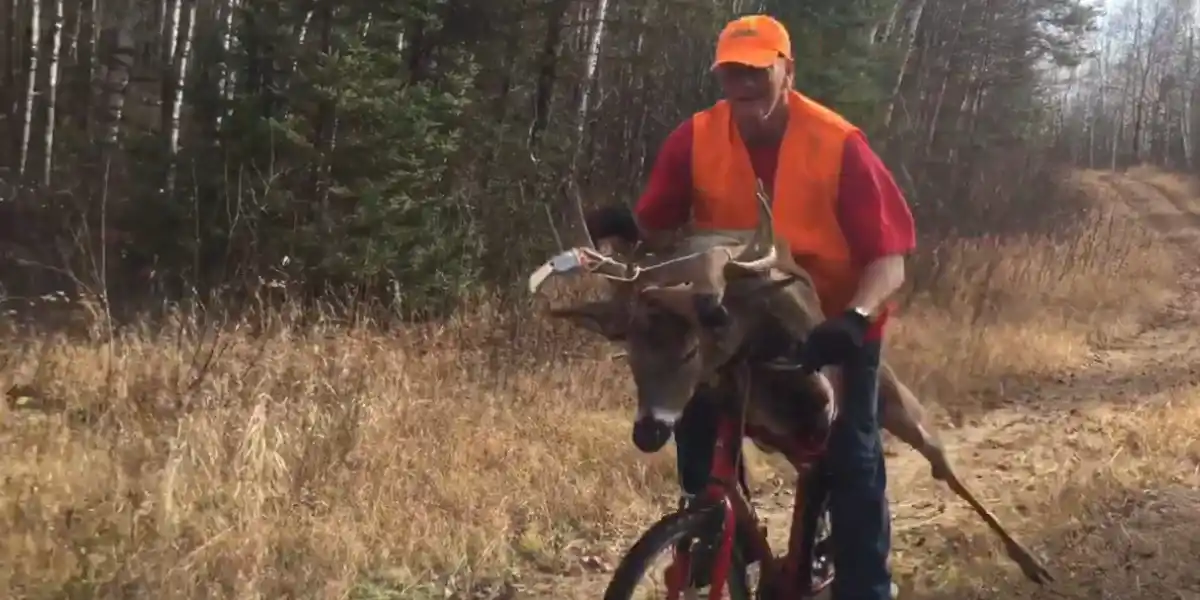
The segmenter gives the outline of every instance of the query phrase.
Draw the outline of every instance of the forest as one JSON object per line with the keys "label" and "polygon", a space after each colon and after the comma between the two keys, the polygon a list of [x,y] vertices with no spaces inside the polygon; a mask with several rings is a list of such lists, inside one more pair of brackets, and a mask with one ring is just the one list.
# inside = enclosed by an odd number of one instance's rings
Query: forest
{"label": "forest", "polygon": [[[1194,549],[1196,472],[1195,295],[1200,208],[1192,174],[1200,167],[1200,58],[1195,3],[1176,0],[743,0],[351,0],[4,0],[0,8],[0,392],[0,589],[20,598],[351,598],[357,600],[597,597],[616,559],[676,498],[673,450],[644,456],[629,444],[632,383],[616,350],[539,314],[547,304],[595,289],[560,281],[548,299],[528,296],[527,273],[563,246],[583,242],[577,207],[636,202],[664,137],[680,122],[719,99],[710,68],[717,32],[736,15],[766,11],[788,25],[796,58],[797,88],[858,124],[890,168],[913,209],[919,240],[887,347],[892,364],[944,426],[952,453],[988,504],[1065,579],[1063,597],[1169,598],[1195,588]],[[930,479],[920,457],[888,440],[889,494],[893,497],[896,577],[921,600],[1030,597],[982,526]],[[765,503],[790,475],[760,456],[749,458]],[[769,520],[790,514],[789,502],[763,508]]]}
{"label": "forest", "polygon": [[1061,165],[1121,167],[1148,161],[1178,169],[1193,166],[1194,22],[1188,3],[1140,0],[1103,12],[1077,0],[980,1],[958,0],[635,2],[616,0],[415,0],[398,6],[304,0],[251,3],[234,0],[10,0],[5,3],[0,171],[4,187],[1,280],[14,297],[66,291],[100,297],[131,310],[157,298],[242,297],[271,281],[307,298],[333,296],[379,299],[409,315],[450,311],[479,287],[506,294],[512,279],[555,244],[553,228],[574,226],[570,187],[578,185],[587,204],[635,200],[660,143],[678,122],[717,99],[707,64],[719,26],[738,13],[768,11],[789,25],[796,49],[798,90],[839,110],[866,131],[910,197],[927,251],[948,237],[1011,232],[1050,222],[1071,202],[1044,202]]}

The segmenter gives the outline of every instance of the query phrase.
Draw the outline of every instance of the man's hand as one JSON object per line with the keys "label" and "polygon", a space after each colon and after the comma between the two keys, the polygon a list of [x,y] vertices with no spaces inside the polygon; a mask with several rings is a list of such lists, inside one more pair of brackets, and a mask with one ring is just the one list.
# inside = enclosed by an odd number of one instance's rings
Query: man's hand
{"label": "man's hand", "polygon": [[848,310],[838,316],[828,319],[812,330],[804,344],[802,363],[806,369],[814,371],[826,366],[844,364],[861,350],[869,324],[868,318],[853,310]]}

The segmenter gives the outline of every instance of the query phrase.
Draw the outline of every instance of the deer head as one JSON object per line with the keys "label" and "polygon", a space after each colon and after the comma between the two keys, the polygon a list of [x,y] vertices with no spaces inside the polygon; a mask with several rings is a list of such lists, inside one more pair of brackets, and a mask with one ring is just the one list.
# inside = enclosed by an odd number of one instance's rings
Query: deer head
{"label": "deer head", "polygon": [[630,252],[632,258],[603,254],[591,246],[571,249],[551,259],[532,274],[528,284],[534,294],[549,276],[583,272],[609,280],[611,285],[608,298],[550,311],[551,316],[564,318],[611,341],[623,343],[637,392],[637,410],[633,432],[634,443],[645,453],[662,449],[698,385],[713,375],[730,359],[764,317],[763,297],[780,287],[790,274],[807,280],[807,275],[795,265],[785,244],[775,238],[769,199],[760,184],[758,196],[759,221],[754,231],[708,231],[696,233],[670,248],[655,252]]}

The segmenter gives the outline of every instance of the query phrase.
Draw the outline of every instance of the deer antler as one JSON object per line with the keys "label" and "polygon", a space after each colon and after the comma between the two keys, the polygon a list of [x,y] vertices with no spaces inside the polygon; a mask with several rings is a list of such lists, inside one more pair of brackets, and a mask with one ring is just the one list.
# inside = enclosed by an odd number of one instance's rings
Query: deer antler
{"label": "deer antler", "polygon": [[595,240],[592,236],[587,223],[586,214],[583,205],[583,198],[573,174],[567,181],[568,190],[572,196],[573,201],[576,212],[587,241],[588,248],[594,250],[598,250]]}
{"label": "deer antler", "polygon": [[[758,215],[758,220],[756,228],[750,240],[738,256],[730,259],[729,263],[748,270],[759,271],[769,269],[777,262],[778,256],[775,239],[771,197],[765,188],[763,182],[760,178],[757,182],[756,196]],[[759,258],[750,258],[758,254]]]}
{"label": "deer antler", "polygon": [[567,186],[587,239],[587,246],[569,250],[555,257],[539,268],[531,278],[529,290],[534,291],[550,274],[585,271],[616,281],[631,282],[652,271],[659,272],[652,279],[660,281],[665,285],[688,285],[694,292],[713,293],[720,295],[725,283],[722,271],[728,265],[751,271],[765,271],[776,265],[780,257],[775,237],[770,197],[762,181],[758,180],[756,191],[758,222],[748,241],[741,243],[737,241],[746,239],[743,232],[703,232],[690,239],[691,252],[649,265],[629,264],[600,252],[588,226],[579,187],[573,177],[568,179]]}

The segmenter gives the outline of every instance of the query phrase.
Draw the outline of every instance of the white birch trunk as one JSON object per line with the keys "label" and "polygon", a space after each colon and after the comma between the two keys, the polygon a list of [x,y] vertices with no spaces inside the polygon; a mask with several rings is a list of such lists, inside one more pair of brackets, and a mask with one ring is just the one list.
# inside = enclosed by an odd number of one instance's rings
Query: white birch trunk
{"label": "white birch trunk", "polygon": [[25,175],[30,149],[34,108],[36,100],[36,86],[41,29],[40,0],[30,0],[30,24],[31,29],[30,58],[26,91],[26,104],[22,127],[22,141],[20,153],[18,174],[23,177]]}

